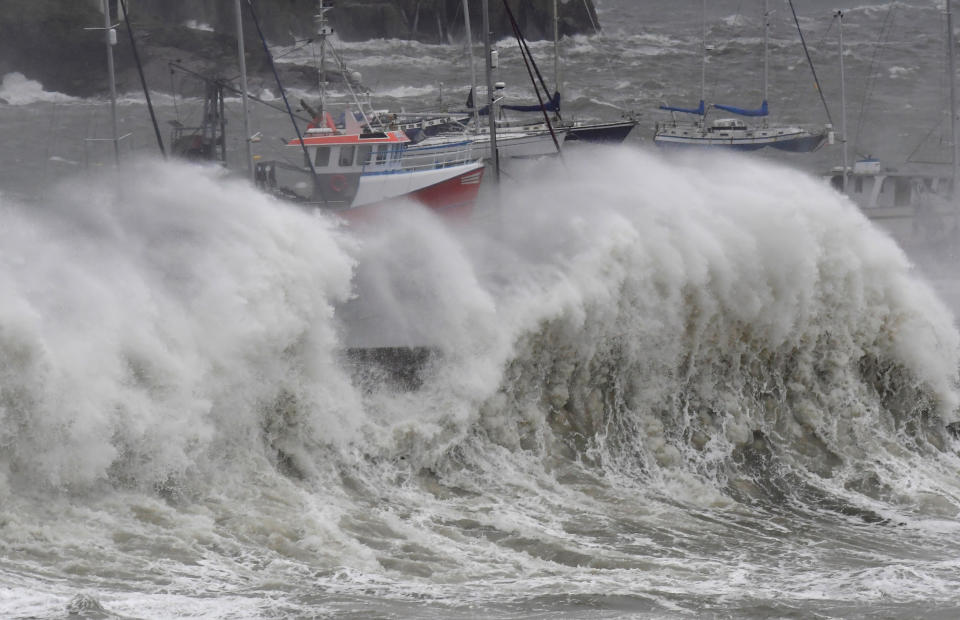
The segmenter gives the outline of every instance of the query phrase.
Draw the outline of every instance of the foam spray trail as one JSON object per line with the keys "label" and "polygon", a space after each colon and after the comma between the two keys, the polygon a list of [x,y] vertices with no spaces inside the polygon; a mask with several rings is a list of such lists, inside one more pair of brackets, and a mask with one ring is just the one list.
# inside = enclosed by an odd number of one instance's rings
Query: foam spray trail
{"label": "foam spray trail", "polygon": [[[958,337],[950,315],[892,242],[818,181],[753,161],[663,160],[632,150],[600,150],[569,158],[571,172],[543,166],[531,184],[505,189],[501,223],[494,232],[451,230],[418,208],[402,208],[384,225],[355,236],[318,217],[275,203],[212,173],[170,164],[134,170],[122,197],[78,183],[40,213],[4,204],[3,299],[0,303],[1,580],[14,594],[0,610],[56,616],[77,592],[93,591],[107,610],[151,617],[194,614],[383,614],[516,613],[532,607],[569,612],[594,604],[662,616],[724,601],[722,609],[758,616],[817,610],[818,598],[869,609],[878,586],[897,603],[955,605],[954,548],[931,531],[956,531],[958,459],[942,429],[957,407]],[[387,310],[408,345],[425,337],[440,354],[416,393],[355,389],[336,361],[339,346],[384,320],[369,314]],[[883,519],[905,524],[895,532],[858,526]],[[373,306],[348,301],[352,286]]]}
{"label": "foam spray trail", "polygon": [[[66,185],[52,204],[39,207],[4,206],[2,333],[4,474],[42,486],[79,488],[116,476],[154,485],[194,467],[225,433],[236,433],[235,441],[258,426],[257,410],[282,397],[313,400],[312,382],[303,382],[303,373],[337,370],[329,356],[336,343],[331,318],[333,302],[349,295],[352,264],[338,232],[329,222],[272,202],[236,182],[221,181],[214,171],[145,164],[133,170],[120,191],[77,182]],[[332,425],[348,433],[349,423]]]}
{"label": "foam spray trail", "polygon": [[[866,522],[918,520],[956,514],[960,493],[953,476],[958,464],[943,425],[956,419],[958,339],[951,314],[915,272],[896,244],[822,183],[785,169],[740,160],[663,161],[630,151],[598,152],[571,163],[576,175],[551,176],[507,195],[500,242],[463,244],[471,256],[462,277],[476,280],[493,298],[495,314],[470,313],[474,342],[457,332],[431,331],[435,342],[449,336],[455,362],[441,367],[408,415],[390,414],[399,452],[422,477],[419,484],[457,505],[457,510],[426,500],[418,518],[442,525],[463,519],[484,536],[504,541],[485,550],[490,563],[471,568],[493,580],[500,575],[503,547],[519,549],[543,562],[517,560],[526,584],[546,579],[543,596],[592,589],[596,573],[576,570],[579,565],[640,566],[639,557],[615,551],[622,540],[594,523],[628,529],[640,557],[660,557],[656,539],[671,539],[674,553],[697,558],[696,542],[705,534],[695,510],[754,505],[823,527],[851,517]],[[726,596],[731,566],[759,573],[751,547],[778,557],[781,537],[765,511],[750,534],[733,527],[716,535],[736,550],[702,580],[664,570],[647,587],[658,605],[672,588]],[[845,574],[846,551],[822,559],[821,568],[841,567],[825,581],[807,575],[802,551],[795,557],[800,575],[777,573],[762,589],[804,598],[803,588],[828,590],[841,601],[874,578]],[[944,566],[923,575],[924,586],[899,592],[909,600],[942,595],[949,589]],[[431,549],[445,546],[419,529],[405,533]],[[562,586],[544,576],[568,562]],[[615,592],[633,577],[608,571]],[[400,496],[381,486],[378,492],[409,504],[407,485]],[[404,242],[422,252],[430,244],[426,233],[419,243]],[[682,516],[661,503],[690,506]],[[414,235],[397,221],[392,234]],[[453,281],[436,282],[437,296]],[[401,281],[406,265],[392,273]],[[823,543],[815,537],[797,546]]]}

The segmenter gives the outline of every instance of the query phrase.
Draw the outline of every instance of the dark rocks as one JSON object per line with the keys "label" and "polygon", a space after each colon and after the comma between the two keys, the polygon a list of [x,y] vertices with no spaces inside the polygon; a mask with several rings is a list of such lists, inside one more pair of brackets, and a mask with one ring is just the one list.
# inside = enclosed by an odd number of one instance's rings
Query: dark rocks
{"label": "dark rocks", "polygon": [[[106,93],[108,82],[103,30],[86,30],[104,26],[100,0],[3,0],[4,11],[0,12],[0,76],[16,70],[44,85],[45,89],[83,97]],[[179,61],[200,73],[215,75],[219,67],[235,67],[235,0],[197,0],[189,3],[164,0],[126,0],[150,88],[165,90],[170,88],[169,62]],[[338,0],[329,15],[334,30],[342,40],[403,38],[444,44],[464,38],[462,0]],[[253,2],[266,37],[273,44],[283,45],[314,37],[317,0],[275,0]],[[527,40],[552,38],[552,0],[510,0],[514,14]],[[591,1],[559,3],[561,35],[592,31],[596,18]],[[120,27],[114,54],[118,88],[122,93],[140,89],[125,26]],[[248,69],[253,80],[270,83],[267,60],[248,9],[244,11],[244,28]],[[513,34],[501,0],[489,0],[492,30],[497,39]],[[481,37],[481,1],[470,0],[472,30],[475,38]],[[119,0],[110,0],[115,15]]]}

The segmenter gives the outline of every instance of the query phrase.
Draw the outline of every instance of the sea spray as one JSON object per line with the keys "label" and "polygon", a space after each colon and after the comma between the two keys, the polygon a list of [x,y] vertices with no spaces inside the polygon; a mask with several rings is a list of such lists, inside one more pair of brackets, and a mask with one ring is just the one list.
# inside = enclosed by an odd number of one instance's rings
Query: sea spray
{"label": "sea spray", "polygon": [[[261,418],[264,408],[285,397],[311,402],[324,390],[336,390],[335,337],[331,322],[333,301],[348,297],[353,264],[334,222],[270,200],[237,181],[222,180],[216,170],[145,161],[119,177],[106,176],[101,183],[70,181],[49,204],[37,206],[4,205],[4,300],[0,303],[3,365],[3,459],[8,475],[25,476],[33,485],[84,485],[111,476],[156,484],[196,466],[216,444],[251,441],[245,434],[272,433],[273,420]],[[327,405],[303,408],[319,418],[338,413]],[[333,378],[322,385],[303,377],[304,372]],[[328,429],[349,434],[350,423],[345,421]],[[332,400],[347,403],[350,393]]]}
{"label": "sea spray", "polygon": [[[527,182],[508,181],[467,226],[447,223],[413,204],[402,204],[367,228],[348,228],[329,215],[272,200],[212,169],[145,161],[126,170],[119,188],[75,179],[45,205],[27,207],[3,198],[0,319],[0,580],[17,594],[0,605],[4,613],[58,616],[82,595],[114,614],[355,615],[499,615],[537,608],[558,611],[613,606],[629,614],[690,614],[724,600],[725,609],[763,616],[835,604],[874,605],[880,590],[903,603],[956,605],[952,542],[959,499],[956,446],[943,430],[957,415],[958,336],[951,315],[893,242],[821,181],[779,167],[739,158],[670,158],[622,147],[581,151],[531,166]],[[341,353],[352,345],[425,346],[432,352],[416,391],[354,381]],[[864,566],[894,566],[895,573],[859,570]]]}

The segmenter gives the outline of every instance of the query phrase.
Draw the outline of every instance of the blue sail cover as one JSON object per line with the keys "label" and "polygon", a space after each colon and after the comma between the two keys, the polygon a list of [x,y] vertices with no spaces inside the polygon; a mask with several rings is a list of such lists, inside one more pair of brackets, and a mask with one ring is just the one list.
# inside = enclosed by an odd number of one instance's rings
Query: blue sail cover
{"label": "blue sail cover", "polygon": [[682,108],[678,107],[666,106],[661,105],[659,109],[665,110],[698,115],[703,116],[705,113],[705,104],[703,100],[700,100],[698,108]]}
{"label": "blue sail cover", "polygon": [[766,116],[769,114],[768,109],[768,104],[766,100],[763,100],[760,109],[746,109],[719,104],[713,104],[713,107],[733,113],[741,116],[756,117]]}

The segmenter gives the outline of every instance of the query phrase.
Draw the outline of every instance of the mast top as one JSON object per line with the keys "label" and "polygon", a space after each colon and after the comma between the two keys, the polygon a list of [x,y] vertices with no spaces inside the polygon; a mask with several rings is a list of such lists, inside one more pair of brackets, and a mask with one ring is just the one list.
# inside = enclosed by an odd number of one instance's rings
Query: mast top
{"label": "mast top", "polygon": [[315,14],[313,19],[317,29],[317,34],[321,36],[328,36],[333,34],[333,29],[329,27],[326,14],[334,8],[333,6],[327,6],[325,0],[318,0],[317,14]]}

